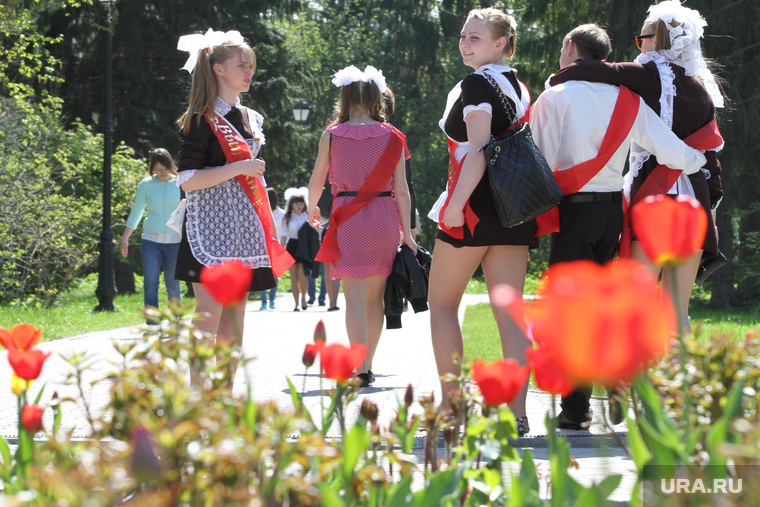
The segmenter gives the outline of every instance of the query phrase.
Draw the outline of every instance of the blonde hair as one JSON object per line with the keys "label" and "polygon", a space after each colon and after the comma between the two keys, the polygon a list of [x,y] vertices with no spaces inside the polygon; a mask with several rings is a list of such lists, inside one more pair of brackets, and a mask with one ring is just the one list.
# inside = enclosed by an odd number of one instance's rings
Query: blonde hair
{"label": "blonde hair", "polygon": [[[221,45],[215,46],[210,50],[203,50],[199,52],[198,59],[192,74],[188,107],[177,121],[184,133],[188,132],[195,113],[208,113],[211,118],[215,117],[214,110],[214,104],[218,95],[218,86],[216,76],[213,70],[214,65],[223,63],[229,59],[239,55],[245,55],[246,59],[252,62],[254,73],[256,69],[256,59],[254,51],[247,43],[239,43],[225,40]],[[200,114],[195,120],[200,123]]]}
{"label": "blonde hair", "polygon": [[352,106],[357,105],[366,105],[370,115],[375,121],[382,122],[387,122],[387,117],[384,105],[384,96],[379,90],[378,86],[372,81],[369,82],[357,81],[341,87],[340,97],[336,105],[334,123],[346,123],[350,118],[350,111]]}
{"label": "blonde hair", "polygon": [[517,34],[515,29],[516,25],[513,17],[508,15],[499,9],[491,8],[485,8],[481,9],[475,9],[470,11],[465,23],[472,19],[477,19],[482,21],[487,24],[491,32],[495,38],[505,37],[507,42],[502,54],[507,58],[510,59],[514,56],[516,49]]}

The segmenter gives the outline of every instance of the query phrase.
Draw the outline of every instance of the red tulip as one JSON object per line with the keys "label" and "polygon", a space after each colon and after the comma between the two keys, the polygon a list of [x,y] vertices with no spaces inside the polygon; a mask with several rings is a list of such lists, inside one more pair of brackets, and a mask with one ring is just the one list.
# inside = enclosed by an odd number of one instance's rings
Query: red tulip
{"label": "red tulip", "polygon": [[210,266],[204,267],[201,272],[200,280],[207,290],[216,301],[224,306],[233,306],[246,298],[250,288],[253,271],[238,260],[233,260]]}
{"label": "red tulip", "polygon": [[22,424],[28,433],[33,435],[42,430],[42,417],[44,409],[37,405],[24,405],[21,416]]}
{"label": "red tulip", "polygon": [[8,360],[11,366],[18,377],[25,380],[33,380],[39,377],[43,365],[46,359],[50,356],[50,352],[45,353],[37,349],[33,349],[25,352],[18,352],[12,349],[8,351]]}
{"label": "red tulip", "polygon": [[707,215],[698,201],[688,196],[679,196],[674,199],[661,195],[647,197],[632,208],[632,223],[635,235],[640,242],[647,256],[658,266],[675,266],[681,264],[696,252],[702,249],[707,227]]}
{"label": "red tulip", "polygon": [[519,366],[514,359],[502,359],[488,364],[483,361],[475,361],[472,368],[473,378],[480,390],[487,405],[496,406],[506,403],[511,403],[518,394],[526,382],[530,372],[529,366]]}
{"label": "red tulip", "polygon": [[303,354],[302,359],[303,364],[308,368],[308,367],[312,366],[319,351],[319,347],[315,344],[306,344]]}
{"label": "red tulip", "polygon": [[532,334],[540,349],[544,348],[555,360],[558,375],[576,385],[589,385],[595,383],[611,386],[630,381],[651,361],[665,351],[675,331],[674,309],[671,302],[660,298],[656,285],[656,280],[647,267],[635,261],[623,259],[616,264],[601,266],[589,261],[556,264],[547,271],[544,284],[540,290],[542,311],[540,319],[531,323]]}
{"label": "red tulip", "polygon": [[339,382],[344,382],[353,377],[355,370],[363,363],[366,353],[366,348],[360,344],[351,344],[349,348],[339,343],[335,343],[324,347],[321,351],[321,363],[326,377],[333,379]]}
{"label": "red tulip", "polygon": [[324,321],[320,319],[317,324],[315,328],[314,335],[314,342],[322,342],[322,343],[326,342],[326,333]]}
{"label": "red tulip", "polygon": [[9,350],[15,350],[20,352],[29,350],[42,341],[42,328],[35,328],[33,325],[26,323],[15,325],[10,331],[0,327],[0,345]]}
{"label": "red tulip", "polygon": [[547,392],[558,395],[565,396],[569,394],[575,389],[575,385],[572,380],[565,377],[562,370],[557,364],[557,360],[544,346],[537,349],[532,347],[528,347],[526,352],[537,386],[541,389]]}

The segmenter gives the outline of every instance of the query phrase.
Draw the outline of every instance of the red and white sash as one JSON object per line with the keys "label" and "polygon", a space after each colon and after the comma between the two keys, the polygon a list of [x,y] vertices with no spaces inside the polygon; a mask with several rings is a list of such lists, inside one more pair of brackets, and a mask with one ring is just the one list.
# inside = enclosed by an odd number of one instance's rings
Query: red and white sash
{"label": "red and white sash", "polygon": [[[632,225],[630,221],[630,209],[637,203],[646,197],[652,195],[667,194],[681,174],[682,170],[673,169],[661,164],[656,166],[646,178],[643,183],[629,203],[624,204],[625,213],[620,245],[620,258],[627,258],[630,254],[630,244],[632,237]],[[683,140],[685,144],[695,149],[702,150],[709,150],[723,144],[723,139],[718,128],[716,120],[713,120]]]}
{"label": "red and white sash", "polygon": [[[274,276],[279,277],[295,262],[293,258],[277,240],[273,225],[273,221],[265,187],[262,183],[260,178],[240,175],[236,178],[250,201],[263,226],[266,239],[266,246]],[[246,141],[226,119],[218,115],[212,120],[204,113],[204,117],[208,122],[221,146],[228,163],[253,159],[250,148]]]}

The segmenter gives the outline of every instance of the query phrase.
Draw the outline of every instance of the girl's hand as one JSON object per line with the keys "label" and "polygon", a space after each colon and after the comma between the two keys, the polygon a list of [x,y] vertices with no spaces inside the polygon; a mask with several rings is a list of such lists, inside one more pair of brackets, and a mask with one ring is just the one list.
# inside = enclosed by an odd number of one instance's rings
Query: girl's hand
{"label": "girl's hand", "polygon": [[417,250],[417,245],[416,241],[412,238],[411,232],[406,232],[408,233],[404,233],[403,243],[407,245],[414,253],[416,256]]}
{"label": "girl's hand", "polygon": [[128,255],[128,239],[124,237],[121,241],[120,250],[123,257],[127,257]]}
{"label": "girl's hand", "polygon": [[249,160],[242,162],[241,175],[252,177],[260,177],[264,174],[265,170],[265,160],[256,158],[258,159]]}
{"label": "girl's hand", "polygon": [[451,205],[450,202],[443,215],[442,222],[445,226],[450,228],[464,226],[464,214],[462,209]]}
{"label": "girl's hand", "polygon": [[308,213],[309,224],[314,228],[318,228],[321,227],[321,212],[318,206],[312,204],[309,206]]}

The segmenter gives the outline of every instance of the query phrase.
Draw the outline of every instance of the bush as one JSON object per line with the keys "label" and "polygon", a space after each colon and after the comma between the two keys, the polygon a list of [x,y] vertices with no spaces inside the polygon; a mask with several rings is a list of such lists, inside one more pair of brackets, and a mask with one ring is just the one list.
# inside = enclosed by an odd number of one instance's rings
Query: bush
{"label": "bush", "polygon": [[[0,210],[0,303],[39,301],[51,306],[64,289],[73,281],[91,271],[96,264],[100,229],[102,225],[102,188],[101,177],[103,138],[78,122],[71,131],[64,131],[59,122],[58,109],[34,109],[24,99],[0,98],[0,117],[3,127],[0,137],[0,193],[3,197]],[[112,216],[117,217],[125,216],[137,185],[142,176],[143,163],[135,158],[131,149],[121,145],[115,151],[112,163]]]}

